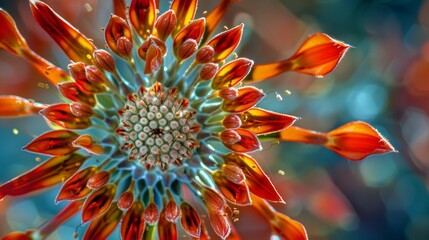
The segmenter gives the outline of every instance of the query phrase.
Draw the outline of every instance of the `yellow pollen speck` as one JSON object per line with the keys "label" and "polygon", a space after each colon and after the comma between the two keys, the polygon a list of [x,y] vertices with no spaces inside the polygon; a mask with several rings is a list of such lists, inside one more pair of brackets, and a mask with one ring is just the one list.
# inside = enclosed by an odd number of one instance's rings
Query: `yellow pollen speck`
{"label": "yellow pollen speck", "polygon": [[[40,83],[39,81],[37,86],[44,89],[49,89],[49,84],[41,82]],[[48,74],[47,71],[46,74]]]}
{"label": "yellow pollen speck", "polygon": [[18,135],[19,133],[18,129],[14,128],[13,131],[12,131],[14,135]]}
{"label": "yellow pollen speck", "polygon": [[285,175],[285,172],[282,170],[278,170],[278,174],[281,175]]}
{"label": "yellow pollen speck", "polygon": [[157,9],[155,10],[156,14],[159,14],[160,13],[159,9]]}
{"label": "yellow pollen speck", "polygon": [[280,141],[278,140],[276,140],[272,142],[272,145],[276,145],[280,144]]}
{"label": "yellow pollen speck", "polygon": [[293,93],[289,90],[285,90],[284,92],[288,95],[291,95]]}
{"label": "yellow pollen speck", "polygon": [[235,218],[234,217],[233,222],[238,222],[239,220],[239,218]]}
{"label": "yellow pollen speck", "polygon": [[207,13],[207,11],[203,11],[203,15],[206,15]]}
{"label": "yellow pollen speck", "polygon": [[226,30],[228,30],[230,29],[226,26],[224,26],[225,31]]}
{"label": "yellow pollen speck", "polygon": [[40,162],[41,160],[41,158],[40,157],[36,157],[35,160],[36,162]]}
{"label": "yellow pollen speck", "polygon": [[78,236],[78,233],[74,232],[73,234],[73,238],[75,238],[75,240]]}
{"label": "yellow pollen speck", "polygon": [[85,6],[85,9],[88,13],[92,11],[93,10],[92,6],[88,3],[85,3],[84,8]]}
{"label": "yellow pollen speck", "polygon": [[86,56],[90,61],[92,58],[93,57],[89,54],[87,54]]}
{"label": "yellow pollen speck", "polygon": [[238,57],[238,55],[235,51],[233,54],[234,59],[237,59]]}
{"label": "yellow pollen speck", "polygon": [[80,162],[76,162],[75,165],[76,166],[81,166],[81,163]]}
{"label": "yellow pollen speck", "polygon": [[278,101],[282,101],[283,100],[282,96],[278,93],[276,91],[276,97]]}
{"label": "yellow pollen speck", "polygon": [[65,177],[62,177],[61,182],[65,182],[66,178],[65,180]]}

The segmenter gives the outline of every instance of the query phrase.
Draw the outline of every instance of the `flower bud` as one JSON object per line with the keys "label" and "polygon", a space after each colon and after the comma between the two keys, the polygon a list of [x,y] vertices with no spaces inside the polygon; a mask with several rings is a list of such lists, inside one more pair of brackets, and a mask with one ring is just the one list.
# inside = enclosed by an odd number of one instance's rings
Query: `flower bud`
{"label": "flower bud", "polygon": [[89,65],[85,67],[85,72],[87,80],[92,83],[97,84],[102,84],[107,82],[106,78],[104,74],[100,69],[93,65]]}
{"label": "flower bud", "polygon": [[127,191],[123,193],[122,193],[119,198],[117,204],[119,209],[123,211],[124,211],[128,210],[131,206],[134,200],[134,197],[132,192],[131,191]]}
{"label": "flower bud", "polygon": [[94,51],[93,56],[95,62],[98,67],[103,70],[110,72],[114,72],[116,68],[114,59],[113,58],[110,54],[110,53],[103,49],[98,49]]}
{"label": "flower bud", "polygon": [[225,164],[222,165],[222,170],[226,178],[230,181],[238,184],[243,182],[246,178],[241,168],[235,165]]}
{"label": "flower bud", "polygon": [[96,189],[100,188],[106,184],[107,184],[110,178],[110,173],[106,171],[101,171],[90,177],[87,183],[87,187],[91,189]]}
{"label": "flower bud", "polygon": [[170,200],[167,204],[164,209],[165,213],[165,217],[167,221],[171,222],[175,222],[180,216],[180,210],[178,206],[174,200]]}
{"label": "flower bud", "polygon": [[118,53],[119,55],[125,58],[130,58],[131,56],[132,48],[132,44],[130,40],[128,38],[124,37],[120,37],[117,41],[117,45]]}
{"label": "flower bud", "polygon": [[189,39],[184,42],[183,42],[178,51],[178,55],[179,59],[184,60],[185,60],[193,55],[197,50],[198,45],[196,41],[193,39]]}
{"label": "flower bud", "polygon": [[144,214],[144,218],[147,223],[151,225],[157,222],[159,218],[159,214],[158,207],[154,202],[150,202],[146,209],[145,210]]}
{"label": "flower bud", "polygon": [[204,188],[203,191],[203,198],[209,211],[214,211],[218,212],[224,210],[226,204],[224,199],[219,193],[212,189],[208,188]]}
{"label": "flower bud", "polygon": [[200,73],[200,78],[203,80],[208,80],[212,79],[215,75],[218,69],[218,65],[214,63],[208,63],[203,66]]}
{"label": "flower bud", "polygon": [[176,25],[177,20],[174,11],[170,10],[159,16],[155,24],[155,27],[157,31],[158,35],[158,37],[165,41],[165,40],[171,33],[175,27]]}
{"label": "flower bud", "polygon": [[224,88],[219,91],[219,96],[224,99],[227,100],[235,100],[238,96],[238,90],[235,88]]}
{"label": "flower bud", "polygon": [[196,56],[196,60],[200,63],[208,63],[212,59],[214,55],[214,50],[212,46],[207,45],[203,47],[198,51],[198,52]]}
{"label": "flower bud", "polygon": [[219,136],[222,142],[224,142],[226,144],[232,144],[236,143],[241,140],[241,137],[236,131],[227,129],[227,130],[222,131]]}
{"label": "flower bud", "polygon": [[233,115],[228,115],[222,122],[222,123],[225,128],[234,129],[238,128],[240,127],[242,123],[240,117],[237,116],[237,115],[231,114]]}
{"label": "flower bud", "polygon": [[68,68],[73,79],[77,80],[81,80],[86,79],[85,68],[85,64],[81,62],[75,62],[68,65]]}
{"label": "flower bud", "polygon": [[91,117],[94,113],[93,109],[89,106],[83,103],[77,102],[73,102],[75,103],[70,104],[70,109],[72,113],[73,114],[77,117]]}

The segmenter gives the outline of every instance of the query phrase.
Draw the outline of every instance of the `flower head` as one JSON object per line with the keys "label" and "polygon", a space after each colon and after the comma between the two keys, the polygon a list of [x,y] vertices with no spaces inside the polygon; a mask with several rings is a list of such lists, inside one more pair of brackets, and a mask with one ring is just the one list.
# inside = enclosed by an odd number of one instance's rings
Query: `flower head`
{"label": "flower head", "polygon": [[[67,72],[55,66],[32,51],[21,35],[9,14],[0,9],[0,23],[6,27],[0,30],[0,48],[26,59],[52,83],[56,84],[65,102],[54,104],[41,104],[16,96],[0,96],[0,117],[17,117],[41,114],[54,130],[42,134],[25,146],[24,150],[52,157],[37,167],[0,186],[0,198],[23,195],[59,184],[63,184],[55,201],[70,201],[69,205],[41,227],[26,232],[7,235],[4,239],[33,239],[45,237],[70,218],[81,211],[82,223],[89,223],[83,239],[105,239],[119,226],[122,239],[139,239],[157,234],[160,239],[178,239],[178,224],[191,237],[204,239],[208,237],[207,224],[222,239],[236,233],[231,220],[233,205],[253,207],[265,217],[274,234],[286,239],[307,239],[306,232],[302,225],[274,210],[268,202],[284,202],[273,184],[255,159],[247,154],[262,149],[261,141],[268,139],[302,142],[323,145],[344,157],[357,161],[373,153],[385,153],[395,150],[378,132],[366,123],[358,122],[352,123],[326,134],[290,126],[296,121],[296,117],[256,107],[265,94],[250,83],[264,80],[287,71],[295,71],[316,76],[322,76],[332,71],[348,49],[348,45],[321,33],[310,36],[291,58],[277,62],[257,65],[250,59],[239,57],[234,53],[239,45],[244,28],[243,23],[214,35],[214,30],[228,7],[234,0],[224,0],[204,17],[196,18],[197,0],[173,0],[168,11],[160,13],[160,2],[153,0],[132,0],[128,9],[124,0],[113,0],[114,11],[104,30],[106,49],[97,46],[42,1],[30,0],[30,6],[35,20],[54,39],[71,61]],[[208,219],[200,218],[203,213]]]}

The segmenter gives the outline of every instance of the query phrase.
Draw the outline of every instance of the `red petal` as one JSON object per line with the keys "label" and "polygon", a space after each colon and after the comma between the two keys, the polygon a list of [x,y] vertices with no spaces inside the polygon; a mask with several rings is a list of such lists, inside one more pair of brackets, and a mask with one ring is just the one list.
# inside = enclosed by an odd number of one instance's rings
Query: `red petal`
{"label": "red petal", "polygon": [[269,111],[259,108],[252,108],[244,112],[239,115],[242,123],[241,127],[247,129],[256,134],[267,134],[284,130],[293,124],[298,118],[293,116],[273,112]]}
{"label": "red petal", "polygon": [[122,213],[122,211],[117,208],[117,204],[111,204],[109,209],[105,212],[103,216],[99,217],[92,221],[87,229],[83,238],[83,240],[105,239],[115,230],[121,219]]}
{"label": "red petal", "polygon": [[161,213],[160,218],[158,224],[158,236],[160,240],[171,240],[178,239],[178,235],[176,223],[175,222],[167,221],[165,215],[165,208]]}
{"label": "red petal", "polygon": [[116,186],[113,184],[109,184],[93,192],[86,200],[82,209],[82,222],[85,223],[99,216],[108,210],[115,196],[116,190]]}
{"label": "red petal", "polygon": [[130,240],[141,239],[145,230],[144,212],[144,208],[143,205],[140,200],[136,200],[131,207],[127,212],[123,218],[121,225],[121,238],[125,240]]}
{"label": "red petal", "polygon": [[88,38],[87,38],[60,16],[56,13],[46,4],[40,1],[35,0],[30,2],[30,6],[35,19],[39,24],[57,43],[71,60],[76,62],[79,61],[89,64],[93,63],[92,62],[92,53],[96,48]]}
{"label": "red petal", "polygon": [[[239,128],[239,129],[234,130],[240,137],[239,141],[232,144],[227,143],[223,142],[226,147],[236,152],[250,152],[257,151],[262,149],[261,145],[256,135],[249,131],[248,130]],[[233,130],[229,130],[229,131],[233,131]]]}
{"label": "red petal", "polygon": [[275,202],[279,202],[284,203],[282,198],[277,191],[271,181],[261,168],[255,159],[245,154],[235,153],[231,153],[223,157],[226,164],[234,164],[241,168],[246,177],[246,182],[248,186],[250,191],[257,196],[264,199]]}
{"label": "red petal", "polygon": [[206,17],[206,19],[207,23],[205,36],[209,36],[212,33],[218,24],[221,20],[229,6],[234,2],[238,2],[240,0],[222,0],[211,12],[210,11]]}
{"label": "red petal", "polygon": [[252,203],[250,197],[249,190],[247,184],[243,182],[239,184],[229,181],[221,171],[216,171],[212,174],[212,178],[213,178],[216,185],[219,190],[226,199],[237,205],[246,206],[244,205],[249,205]]}
{"label": "red petal", "polygon": [[113,0],[113,13],[118,16],[124,19],[127,19],[126,13],[127,9],[127,5],[125,0]]}
{"label": "red petal", "polygon": [[257,88],[248,86],[250,87],[243,87],[238,89],[238,96],[233,100],[224,100],[223,104],[222,105],[222,109],[227,112],[232,112],[236,113],[245,111],[254,106],[266,95],[257,89]]}
{"label": "red petal", "polygon": [[215,233],[222,239],[226,239],[231,232],[231,227],[226,217],[223,213],[219,212],[209,212],[209,217],[211,225]]}
{"label": "red petal", "polygon": [[0,95],[0,117],[20,117],[27,116],[40,113],[38,112],[47,106],[46,105],[38,103],[34,103],[36,102],[17,96],[9,95]]}
{"label": "red petal", "polygon": [[149,74],[158,71],[161,66],[161,65],[163,58],[162,50],[157,46],[155,45],[151,45],[148,50],[146,54],[146,63],[144,71],[145,74]]}
{"label": "red petal", "polygon": [[118,16],[114,15],[112,15],[105,30],[105,38],[106,42],[111,50],[116,53],[120,55],[117,43],[119,39],[119,38],[123,37],[127,38],[131,43],[132,41],[132,37],[131,30],[129,26],[125,20]]}
{"label": "red petal", "polygon": [[300,128],[295,126],[292,126],[280,132],[280,136],[279,139],[285,141],[300,142],[310,144],[322,145],[326,143],[327,141],[327,137],[325,133],[322,133],[310,130]]}
{"label": "red petal", "polygon": [[223,60],[229,56],[236,48],[240,42],[241,40],[244,24],[240,24],[240,25],[229,30],[216,35],[206,44],[214,48],[215,53],[212,59],[213,62],[219,62]]}
{"label": "red petal", "polygon": [[199,215],[191,205],[185,202],[182,202],[180,206],[180,207],[182,214],[180,219],[183,230],[184,230],[190,235],[197,238],[200,236],[201,232],[201,221]]}
{"label": "red petal", "polygon": [[207,187],[203,187],[202,190],[203,198],[202,198],[205,203],[206,207],[209,211],[223,211],[226,205],[226,203],[224,199],[217,191]]}
{"label": "red petal", "polygon": [[7,12],[0,8],[0,25],[2,26],[0,30],[0,48],[9,52],[16,55],[21,55],[22,49],[28,48],[27,44],[25,40],[21,35],[13,19]]}
{"label": "red petal", "polygon": [[77,117],[71,112],[70,105],[63,103],[52,105],[40,111],[40,114],[44,116],[48,120],[53,123],[63,128],[72,129],[84,129],[90,127],[92,124],[90,118]]}
{"label": "red petal", "polygon": [[82,91],[76,82],[65,82],[57,85],[58,88],[61,94],[68,99],[74,102],[79,102],[84,103],[90,106],[94,107],[96,103],[95,97],[92,93],[88,93],[84,91]]}
{"label": "red petal", "polygon": [[55,156],[66,155],[74,152],[79,149],[75,147],[71,143],[79,136],[77,133],[67,130],[56,130],[54,131],[46,132],[33,140],[23,148],[24,150],[37,153]]}
{"label": "red petal", "polygon": [[253,65],[253,61],[249,59],[245,58],[239,58],[225,64],[216,74],[213,80],[211,85],[213,89],[218,90],[223,88],[232,87],[236,85],[243,80],[245,76],[249,73],[251,68]]}
{"label": "red petal", "polygon": [[132,0],[129,10],[129,15],[130,21],[136,32],[145,40],[152,32],[153,27],[156,19],[156,4],[154,0]]}
{"label": "red petal", "polygon": [[50,187],[60,183],[72,176],[77,171],[81,165],[87,158],[77,154],[72,154],[66,156],[54,157],[46,161],[40,165],[25,173],[11,180],[0,186],[0,199],[4,198],[6,195],[13,196],[19,196]]}
{"label": "red petal", "polygon": [[197,0],[173,0],[171,4],[170,9],[174,11],[175,14],[177,19],[177,23],[175,28],[173,31],[173,36],[175,36],[177,32],[185,26],[189,24],[194,18],[197,6]]}
{"label": "red petal", "polygon": [[191,39],[195,40],[198,43],[201,39],[203,35],[205,26],[205,18],[201,18],[194,21],[179,31],[177,34],[174,38],[173,45],[174,53],[177,55],[179,48],[186,40]]}
{"label": "red petal", "polygon": [[328,133],[328,140],[325,145],[328,148],[340,155],[351,160],[361,160],[372,154],[378,154],[391,152],[395,150],[391,144],[375,129],[367,123],[359,121],[351,122],[340,127]]}
{"label": "red petal", "polygon": [[92,175],[96,173],[97,169],[96,167],[89,167],[85,169],[78,172],[65,182],[58,194],[56,198],[56,202],[58,202],[64,200],[76,200],[84,197],[88,195],[91,191],[92,190],[87,187],[87,183],[89,179]]}

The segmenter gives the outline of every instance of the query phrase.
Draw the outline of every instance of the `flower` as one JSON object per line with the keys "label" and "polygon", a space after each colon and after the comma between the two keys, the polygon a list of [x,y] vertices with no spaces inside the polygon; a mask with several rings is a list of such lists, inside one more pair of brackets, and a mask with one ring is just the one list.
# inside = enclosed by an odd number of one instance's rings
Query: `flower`
{"label": "flower", "polygon": [[[105,239],[119,226],[122,239],[136,239],[158,235],[158,239],[178,239],[178,224],[190,237],[208,239],[207,224],[222,239],[237,234],[231,221],[234,205],[252,207],[266,219],[272,230],[272,234],[285,239],[308,239],[303,225],[275,210],[268,202],[284,202],[273,184],[255,159],[247,154],[262,149],[261,141],[268,140],[294,141],[322,145],[351,160],[359,160],[371,154],[395,151],[391,144],[367,123],[353,122],[326,134],[291,126],[296,121],[296,117],[255,107],[265,95],[261,90],[251,85],[288,71],[294,71],[319,77],[326,75],[334,69],[350,46],[321,33],[310,36],[290,58],[274,63],[255,65],[252,60],[240,57],[234,52],[239,45],[244,27],[242,24],[214,35],[214,30],[233,0],[223,0],[205,17],[195,19],[197,0],[173,0],[168,11],[161,13],[158,0],[132,0],[128,9],[124,0],[114,0],[114,11],[104,31],[107,49],[100,48],[60,16],[43,1],[31,0],[30,7],[36,21],[57,43],[72,62],[68,66],[68,73],[39,56],[31,49],[19,32],[11,16],[0,9],[0,48],[25,59],[58,88],[65,100],[57,104],[43,104],[12,95],[0,96],[0,117],[19,117],[40,114],[54,130],[42,134],[25,146],[24,150],[52,157],[33,169],[0,186],[0,198],[23,195],[63,183],[55,201],[71,202],[53,218],[38,228],[9,234],[3,239],[37,239],[45,237],[70,218],[81,212],[82,223],[89,223],[83,239]],[[208,219],[201,219],[201,214],[207,215]]]}

